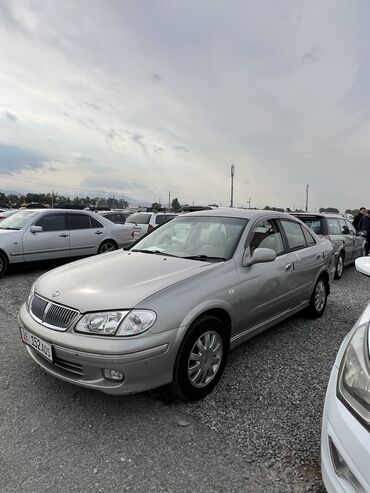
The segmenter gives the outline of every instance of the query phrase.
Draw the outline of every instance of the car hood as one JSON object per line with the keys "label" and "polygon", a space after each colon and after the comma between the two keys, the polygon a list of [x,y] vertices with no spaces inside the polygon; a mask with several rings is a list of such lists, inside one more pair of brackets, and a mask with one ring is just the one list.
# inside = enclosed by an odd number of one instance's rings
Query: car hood
{"label": "car hood", "polygon": [[36,293],[55,302],[75,308],[82,312],[101,310],[128,309],[132,308],[150,296],[177,283],[207,270],[216,268],[220,263],[211,263],[137,252],[116,251],[62,266],[47,273],[38,279],[35,288]]}

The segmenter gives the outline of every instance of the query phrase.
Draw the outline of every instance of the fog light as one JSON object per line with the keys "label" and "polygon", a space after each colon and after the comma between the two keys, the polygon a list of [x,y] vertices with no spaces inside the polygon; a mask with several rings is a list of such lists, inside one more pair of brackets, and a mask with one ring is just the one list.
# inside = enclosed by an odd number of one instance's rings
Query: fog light
{"label": "fog light", "polygon": [[334,444],[331,438],[329,436],[329,445],[333,464],[335,472],[339,477],[347,481],[352,485],[356,492],[361,493],[365,493],[365,490],[355,475],[354,475],[342,456]]}
{"label": "fog light", "polygon": [[103,374],[104,378],[108,380],[119,381],[123,381],[124,377],[123,373],[121,371],[113,369],[103,369]]}

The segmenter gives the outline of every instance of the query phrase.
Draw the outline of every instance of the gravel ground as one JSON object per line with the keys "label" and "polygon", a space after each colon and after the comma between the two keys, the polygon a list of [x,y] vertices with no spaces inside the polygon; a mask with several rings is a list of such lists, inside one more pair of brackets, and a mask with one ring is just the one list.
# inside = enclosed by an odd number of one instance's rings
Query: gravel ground
{"label": "gravel ground", "polygon": [[342,280],[334,282],[325,315],[314,321],[297,316],[254,338],[231,353],[223,378],[212,395],[200,402],[189,404],[173,401],[165,389],[124,398],[108,396],[66,384],[46,375],[27,356],[19,340],[16,314],[32,283],[46,269],[40,268],[17,269],[0,281],[0,346],[2,365],[0,377],[0,433],[2,440],[0,451],[0,491],[141,491],[289,492],[324,491],[321,481],[319,452],[321,417],[326,386],[335,356],[342,340],[368,302],[369,280],[350,267],[345,270]]}

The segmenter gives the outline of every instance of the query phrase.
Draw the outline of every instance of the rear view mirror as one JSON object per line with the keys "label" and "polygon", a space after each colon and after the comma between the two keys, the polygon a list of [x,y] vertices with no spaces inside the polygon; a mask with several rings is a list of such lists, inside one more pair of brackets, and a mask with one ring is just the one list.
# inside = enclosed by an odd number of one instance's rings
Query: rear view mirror
{"label": "rear view mirror", "polygon": [[370,276],[370,257],[360,257],[355,260],[355,264],[356,270],[365,275]]}
{"label": "rear view mirror", "polygon": [[44,231],[42,230],[44,229],[40,226],[31,226],[30,228],[30,232],[32,233],[36,233]]}
{"label": "rear view mirror", "polygon": [[245,252],[242,265],[246,267],[250,265],[260,263],[271,262],[275,260],[276,256],[276,252],[269,248],[256,248],[254,251],[252,256],[248,256],[249,249],[247,248]]}

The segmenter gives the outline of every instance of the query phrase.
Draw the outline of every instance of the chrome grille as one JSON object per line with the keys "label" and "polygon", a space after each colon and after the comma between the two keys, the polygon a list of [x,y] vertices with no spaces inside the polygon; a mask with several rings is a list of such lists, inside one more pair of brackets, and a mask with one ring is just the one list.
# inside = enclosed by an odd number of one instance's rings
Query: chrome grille
{"label": "chrome grille", "polygon": [[33,297],[31,305],[31,313],[35,319],[44,325],[57,330],[66,330],[70,326],[74,319],[78,316],[79,312],[73,309],[44,299],[35,294]]}

